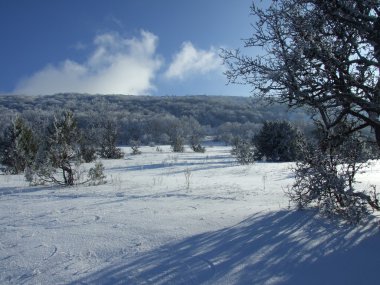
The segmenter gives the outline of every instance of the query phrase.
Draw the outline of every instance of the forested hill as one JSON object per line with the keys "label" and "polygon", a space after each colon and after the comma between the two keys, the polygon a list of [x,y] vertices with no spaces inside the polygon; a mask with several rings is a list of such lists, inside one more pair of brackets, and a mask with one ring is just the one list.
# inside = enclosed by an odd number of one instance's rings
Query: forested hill
{"label": "forested hill", "polygon": [[15,113],[35,112],[50,113],[63,110],[70,110],[77,114],[84,113],[95,113],[100,114],[105,113],[124,114],[129,117],[139,118],[156,115],[172,115],[176,117],[191,116],[195,118],[201,125],[208,125],[216,127],[226,122],[234,122],[243,123],[250,122],[261,123],[265,120],[273,120],[288,119],[294,121],[302,120],[307,117],[302,111],[295,111],[289,112],[286,106],[276,104],[270,105],[254,102],[250,97],[218,96],[167,96],[163,97],[159,96],[136,96],[114,95],[94,95],[72,94],[58,94],[56,95],[34,96],[6,95],[0,96],[0,112],[2,117],[11,115]]}
{"label": "forested hill", "polygon": [[53,114],[67,110],[73,111],[81,124],[86,125],[91,121],[98,120],[105,117],[117,121],[121,136],[127,136],[127,132],[136,132],[136,128],[141,130],[141,126],[152,125],[152,121],[172,120],[175,118],[184,120],[188,118],[195,119],[201,126],[205,127],[206,133],[219,135],[223,132],[232,133],[236,136],[238,132],[245,132],[249,129],[253,132],[266,120],[290,120],[303,127],[308,120],[308,116],[301,110],[289,112],[286,106],[277,104],[269,105],[257,102],[248,97],[220,96],[144,96],[65,94],[36,96],[4,95],[0,96],[0,117],[4,127],[17,113],[30,120],[35,121],[35,117],[42,118],[50,118]]}

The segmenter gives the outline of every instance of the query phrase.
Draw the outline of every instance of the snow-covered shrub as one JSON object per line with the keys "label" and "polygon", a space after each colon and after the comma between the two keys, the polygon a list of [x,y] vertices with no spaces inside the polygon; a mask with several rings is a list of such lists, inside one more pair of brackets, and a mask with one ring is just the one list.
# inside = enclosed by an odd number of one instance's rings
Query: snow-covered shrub
{"label": "snow-covered shrub", "polygon": [[191,147],[194,152],[201,153],[205,153],[206,149],[206,148],[201,145],[201,144],[197,144],[195,145],[191,145]]}
{"label": "snow-covered shrub", "polygon": [[131,140],[130,143],[132,151],[131,155],[132,154],[133,155],[137,155],[141,154],[140,147],[140,142],[136,140]]}
{"label": "snow-covered shrub", "polygon": [[206,151],[206,148],[201,145],[200,141],[200,137],[198,135],[194,134],[190,137],[190,142],[191,148],[194,152],[203,153]]}
{"label": "snow-covered shrub", "polygon": [[299,143],[304,140],[303,136],[300,131],[296,128],[290,123],[286,121],[275,121],[271,122],[265,121],[263,126],[259,132],[254,138],[254,144],[256,148],[256,158],[261,160],[264,156],[269,161],[294,161],[298,159],[300,154],[299,147]]}
{"label": "snow-covered shrub", "polygon": [[241,139],[242,138],[234,138],[232,147],[231,154],[237,158],[238,163],[246,165],[246,164],[250,164],[254,163],[255,159],[255,151],[254,147],[249,141]]}
{"label": "snow-covered shrub", "polygon": [[90,185],[96,185],[105,184],[106,182],[106,177],[104,173],[104,165],[101,163],[103,162],[96,162],[94,167],[90,168],[89,172],[88,173],[89,181]]}
{"label": "snow-covered shrub", "polygon": [[299,208],[303,208],[311,206],[317,206],[322,214],[329,216],[335,216],[337,215],[355,223],[359,221],[368,214],[370,209],[380,210],[379,202],[377,198],[375,189],[372,191],[356,189],[356,173],[368,165],[363,157],[363,149],[356,138],[348,138],[341,146],[325,151],[317,146],[309,145],[304,147],[302,152],[303,156],[302,160],[298,161],[294,169],[295,177],[295,183],[288,189],[287,194],[292,202]]}

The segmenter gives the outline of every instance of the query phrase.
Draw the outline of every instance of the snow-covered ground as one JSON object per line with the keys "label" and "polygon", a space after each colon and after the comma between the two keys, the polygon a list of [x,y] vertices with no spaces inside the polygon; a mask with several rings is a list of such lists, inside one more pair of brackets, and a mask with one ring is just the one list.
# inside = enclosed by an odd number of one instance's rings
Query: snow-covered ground
{"label": "snow-covered ground", "polygon": [[[290,209],[284,190],[293,182],[289,163],[258,163],[248,166],[237,165],[229,153],[229,147],[208,147],[206,154],[196,154],[190,151],[179,154],[171,153],[168,147],[162,147],[162,153],[151,147],[142,148],[143,154],[136,156],[127,155],[125,159],[104,161],[109,183],[99,186],[78,186],[70,188],[41,186],[30,188],[21,176],[0,175],[0,284],[380,284],[380,243],[379,224],[376,219],[364,225],[350,226],[320,218],[311,211],[298,212]],[[364,186],[371,184],[380,185],[380,164],[374,164],[361,176]]]}

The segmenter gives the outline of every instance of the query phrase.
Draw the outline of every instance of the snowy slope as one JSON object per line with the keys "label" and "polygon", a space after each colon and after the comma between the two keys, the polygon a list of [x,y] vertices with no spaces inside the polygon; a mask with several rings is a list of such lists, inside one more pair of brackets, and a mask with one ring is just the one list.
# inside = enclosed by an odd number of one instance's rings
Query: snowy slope
{"label": "snowy slope", "polygon": [[[211,147],[203,154],[196,154],[189,151],[181,154],[172,154],[166,146],[161,153],[154,148],[144,146],[142,155],[136,156],[127,155],[126,159],[104,161],[109,183],[99,186],[77,186],[72,188],[50,187],[28,187],[21,176],[0,175],[0,284],[378,284],[380,260],[380,242],[379,225],[375,218],[371,223],[354,227],[319,218],[311,211],[298,212],[288,209],[288,201],[283,191],[292,182],[291,163],[259,163],[249,166],[236,165],[227,147]],[[362,177],[363,186],[370,184],[380,185],[380,164],[373,164]],[[191,175],[188,182],[185,174]]]}

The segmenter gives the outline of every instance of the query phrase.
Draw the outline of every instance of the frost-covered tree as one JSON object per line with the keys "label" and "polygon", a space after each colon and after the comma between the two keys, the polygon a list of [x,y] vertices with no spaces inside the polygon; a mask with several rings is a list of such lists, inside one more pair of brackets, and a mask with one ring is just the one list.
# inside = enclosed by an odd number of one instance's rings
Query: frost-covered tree
{"label": "frost-covered tree", "polygon": [[[74,185],[75,177],[75,164],[80,164],[81,160],[80,143],[80,133],[73,113],[69,112],[65,112],[62,117],[55,117],[54,121],[48,129],[48,133],[46,155],[46,161],[48,168],[55,170],[50,173],[41,172],[43,179],[60,184],[68,185],[69,186]],[[59,178],[56,172],[59,169],[63,177]]]}
{"label": "frost-covered tree", "polygon": [[100,132],[100,148],[99,153],[100,157],[108,159],[118,159],[123,157],[124,155],[120,148],[117,148],[116,143],[118,134],[116,124],[110,120],[108,120],[101,124],[103,125],[99,128]]}
{"label": "frost-covered tree", "polygon": [[239,137],[235,137],[232,142],[232,147],[231,154],[236,157],[237,162],[244,165],[250,164],[254,163],[255,157],[255,149],[251,141],[246,140]]}
{"label": "frost-covered tree", "polygon": [[97,129],[93,126],[89,127],[85,128],[87,129],[81,129],[80,148],[81,156],[84,162],[88,163],[91,162],[95,161],[97,157],[97,150],[99,147],[99,142],[97,134]]}
{"label": "frost-covered tree", "polygon": [[[327,192],[336,212],[346,209],[347,204],[344,199],[348,194],[353,200],[350,209],[360,210],[363,202],[375,209],[379,210],[376,195],[369,199],[366,190],[358,190],[348,186],[350,182],[350,176],[338,174],[341,167],[347,165],[344,159],[335,161],[336,158],[351,155],[350,151],[343,148],[350,135],[368,127],[372,128],[375,140],[380,149],[380,2],[376,0],[274,0],[263,8],[252,5],[251,12],[256,18],[252,36],[244,42],[247,48],[260,48],[258,55],[253,57],[242,54],[238,51],[225,50],[222,55],[228,67],[226,74],[230,82],[239,82],[251,85],[256,96],[286,103],[291,107],[305,106],[312,114],[323,136],[316,150],[317,155],[311,155],[306,164],[297,164],[296,173],[300,173],[301,185],[299,193],[302,199],[308,196],[309,190],[313,201],[325,200],[323,194],[326,188],[333,190]],[[361,158],[353,155],[353,159],[357,164]],[[322,187],[314,187],[314,182]],[[306,180],[302,179],[303,174]]]}
{"label": "frost-covered tree", "polygon": [[131,147],[132,151],[131,155],[138,155],[142,153],[140,150],[141,143],[139,142],[141,141],[135,140],[131,140],[129,143]]}
{"label": "frost-covered tree", "polygon": [[295,182],[287,193],[291,201],[295,203],[299,209],[311,206],[317,206],[322,213],[329,216],[334,216],[338,215],[343,217],[350,221],[356,223],[369,213],[369,209],[380,210],[380,206],[376,191],[376,186],[372,186],[372,189],[366,190],[356,184],[356,174],[367,166],[368,154],[358,136],[354,136],[346,139],[343,143],[338,146],[331,145],[328,149],[322,150],[318,145],[311,145],[305,146],[302,150],[303,153],[302,160],[298,161],[295,170]]}
{"label": "frost-covered tree", "polygon": [[170,144],[173,152],[184,152],[184,148],[186,132],[186,129],[182,121],[176,118],[172,118],[168,123],[167,128],[168,126],[168,132]]}
{"label": "frost-covered tree", "polygon": [[0,139],[0,163],[6,167],[6,171],[12,174],[16,174],[20,173],[24,171],[26,167],[30,166],[33,161],[37,151],[37,141],[30,127],[27,126],[24,120],[20,117],[16,117],[12,123],[9,127],[5,129],[4,133]]}
{"label": "frost-covered tree", "polygon": [[342,136],[333,129],[343,122],[348,126],[344,133],[352,133],[369,126],[373,129],[378,146],[380,147],[380,79],[379,75],[380,61],[380,2],[376,0],[273,0],[267,7],[261,8],[253,3],[251,12],[257,19],[253,27],[253,35],[245,41],[245,48],[255,48],[260,53],[256,56],[243,55],[239,50],[225,50],[222,55],[228,67],[226,74],[230,82],[238,82],[250,85],[258,96],[285,102],[291,107],[308,106],[317,119],[321,121],[329,136]]}
{"label": "frost-covered tree", "polygon": [[290,123],[286,121],[272,121],[274,122],[265,121],[260,131],[255,136],[253,141],[256,148],[255,156],[260,160],[264,158],[269,161],[293,161],[297,160],[300,156],[300,145],[304,139],[302,133]]}
{"label": "frost-covered tree", "polygon": [[25,174],[27,180],[32,183],[53,183],[70,186],[74,185],[76,172],[75,170],[75,166],[81,163],[80,138],[80,134],[73,113],[69,112],[65,112],[62,116],[55,116],[53,121],[47,129],[46,136],[43,141],[41,141],[35,158],[31,166]]}
{"label": "frost-covered tree", "polygon": [[60,116],[54,116],[54,119],[48,127],[43,138],[42,137],[33,161],[25,172],[25,177],[30,183],[35,184],[53,183],[67,186],[71,186],[77,183],[89,182],[95,184],[99,184],[105,182],[105,177],[103,173],[104,168],[102,164],[98,163],[92,168],[89,171],[87,180],[83,178],[78,170],[83,160],[83,147],[87,147],[82,138],[82,132],[79,130],[76,119],[72,112],[65,112]]}
{"label": "frost-covered tree", "polygon": [[184,152],[184,138],[180,135],[179,134],[175,136],[170,138],[170,144],[173,152]]}

